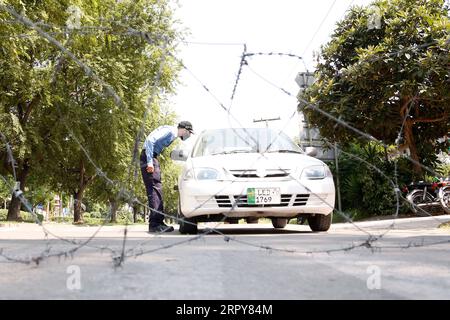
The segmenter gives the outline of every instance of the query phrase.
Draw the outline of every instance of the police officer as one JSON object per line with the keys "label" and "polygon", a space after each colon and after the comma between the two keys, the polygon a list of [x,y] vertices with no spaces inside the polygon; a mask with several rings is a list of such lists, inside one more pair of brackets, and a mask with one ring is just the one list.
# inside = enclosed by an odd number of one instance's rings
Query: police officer
{"label": "police officer", "polygon": [[170,232],[174,230],[173,226],[169,226],[164,223],[164,215],[159,212],[164,212],[161,175],[159,162],[157,158],[160,153],[176,139],[180,137],[183,141],[189,138],[193,131],[192,124],[188,121],[182,121],[176,126],[160,126],[148,135],[144,143],[144,148],[140,154],[141,171],[147,194],[148,200],[148,204],[150,208],[149,227],[149,232]]}

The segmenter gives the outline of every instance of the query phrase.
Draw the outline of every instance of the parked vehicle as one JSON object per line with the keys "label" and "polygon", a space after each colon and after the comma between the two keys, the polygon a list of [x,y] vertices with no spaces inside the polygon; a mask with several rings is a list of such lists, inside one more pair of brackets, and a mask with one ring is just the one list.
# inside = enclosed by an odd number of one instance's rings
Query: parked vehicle
{"label": "parked vehicle", "polygon": [[285,227],[289,219],[297,217],[306,217],[312,231],[326,231],[330,228],[335,200],[335,188],[331,172],[325,163],[306,154],[286,135],[267,128],[229,128],[203,131],[198,138],[192,151],[188,155],[179,150],[172,151],[172,159],[185,161],[185,165],[178,182],[179,198],[179,216],[188,222],[180,222],[180,233],[197,233],[197,222],[214,221],[235,221],[241,218],[254,222],[261,217],[270,218],[275,229]]}
{"label": "parked vehicle", "polygon": [[430,183],[421,181],[418,183],[412,183],[407,189],[408,193],[406,197],[411,204],[412,211],[419,214],[422,213],[431,213],[432,209],[438,207],[442,208],[445,212],[445,213],[450,214],[450,181],[437,181]]}

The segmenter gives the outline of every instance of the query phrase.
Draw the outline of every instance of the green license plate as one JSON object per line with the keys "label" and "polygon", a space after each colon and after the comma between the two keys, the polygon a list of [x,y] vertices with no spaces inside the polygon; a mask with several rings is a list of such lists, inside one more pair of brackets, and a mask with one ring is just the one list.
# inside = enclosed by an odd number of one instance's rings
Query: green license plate
{"label": "green license plate", "polygon": [[250,204],[279,204],[281,203],[281,199],[280,188],[248,188],[247,191],[247,203]]}

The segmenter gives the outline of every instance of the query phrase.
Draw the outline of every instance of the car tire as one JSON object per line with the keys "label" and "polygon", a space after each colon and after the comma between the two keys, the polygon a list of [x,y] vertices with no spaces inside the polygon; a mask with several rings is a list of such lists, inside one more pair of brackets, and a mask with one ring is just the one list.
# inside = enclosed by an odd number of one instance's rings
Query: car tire
{"label": "car tire", "polygon": [[180,201],[178,204],[178,211],[177,215],[179,226],[179,232],[182,234],[197,234],[198,232],[197,220],[190,218],[186,218],[183,214],[182,215]]}
{"label": "car tire", "polygon": [[259,218],[257,217],[250,217],[246,218],[246,223],[249,224],[257,224],[259,220]]}
{"label": "car tire", "polygon": [[325,215],[317,214],[318,215],[308,217],[308,223],[312,231],[317,232],[321,232],[328,231],[331,225],[332,219],[332,214]]}
{"label": "car tire", "polygon": [[179,228],[179,232],[182,234],[197,234],[198,232],[198,228],[197,223],[194,219],[184,218],[181,220],[179,222],[180,227]]}
{"label": "car tire", "polygon": [[228,219],[225,221],[229,224],[239,224],[239,219]]}
{"label": "car tire", "polygon": [[279,229],[283,228],[287,225],[288,219],[286,218],[272,218],[272,224],[274,228],[279,228]]}

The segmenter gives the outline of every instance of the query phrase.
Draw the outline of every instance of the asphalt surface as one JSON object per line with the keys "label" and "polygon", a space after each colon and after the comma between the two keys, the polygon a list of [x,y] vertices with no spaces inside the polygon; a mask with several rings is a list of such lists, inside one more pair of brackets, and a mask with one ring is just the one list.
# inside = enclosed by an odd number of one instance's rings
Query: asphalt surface
{"label": "asphalt surface", "polygon": [[[312,233],[307,225],[288,225],[284,230],[275,230],[269,224],[234,225],[200,224],[200,232],[206,232],[208,227],[216,227],[221,234],[182,235],[177,232],[158,236],[147,234],[145,225],[128,226],[124,250],[124,226],[86,227],[57,224],[46,224],[47,236],[40,226],[32,224],[0,224],[0,299],[268,299],[272,300],[311,299],[450,299],[450,229],[438,229],[437,225],[450,220],[450,215],[425,218],[398,219],[392,227],[392,220],[333,225],[328,233]],[[367,242],[369,237],[386,233],[379,241]],[[45,257],[74,249],[65,255]],[[118,267],[121,256],[126,258]]]}

